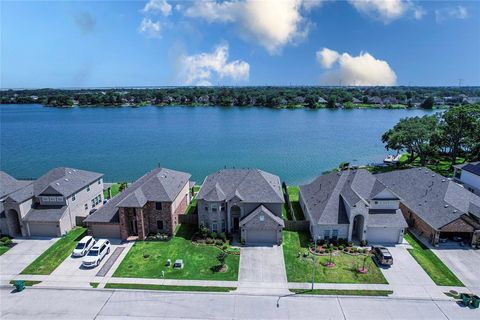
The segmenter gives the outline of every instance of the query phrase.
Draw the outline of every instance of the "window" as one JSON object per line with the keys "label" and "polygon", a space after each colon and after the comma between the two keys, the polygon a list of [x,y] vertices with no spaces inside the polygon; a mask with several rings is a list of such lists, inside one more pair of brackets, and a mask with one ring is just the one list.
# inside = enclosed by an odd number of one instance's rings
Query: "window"
{"label": "window", "polygon": [[159,230],[163,230],[164,228],[164,221],[162,220],[157,220],[157,229]]}
{"label": "window", "polygon": [[56,202],[56,199],[58,198],[54,197],[50,197],[50,202]]}
{"label": "window", "polygon": [[156,202],[155,205],[155,209],[158,210],[162,210],[162,202]]}
{"label": "window", "polygon": [[261,222],[265,221],[265,216],[264,215],[260,215],[259,218]]}
{"label": "window", "polygon": [[212,204],[211,206],[212,212],[217,212],[217,207],[218,209],[217,204]]}
{"label": "window", "polygon": [[43,202],[49,202],[49,197],[43,196],[42,199]]}
{"label": "window", "polygon": [[212,230],[213,232],[217,232],[218,231],[217,227],[217,223],[213,222],[215,223],[212,223]]}
{"label": "window", "polygon": [[91,203],[92,208],[95,207],[96,203],[95,204],[95,199],[93,199],[92,198]]}
{"label": "window", "polygon": [[71,201],[75,201],[76,200],[76,196],[77,195],[73,194],[71,199],[73,200]]}
{"label": "window", "polygon": [[207,204],[205,204],[205,211],[208,211],[209,209]]}
{"label": "window", "polygon": [[99,179],[98,182],[98,184],[101,184],[102,183],[102,179]]}
{"label": "window", "polygon": [[222,220],[222,232],[225,232],[226,231],[225,222],[226,221]]}
{"label": "window", "polygon": [[330,237],[330,230],[324,230],[324,239],[329,239]]}
{"label": "window", "polygon": [[220,206],[220,211],[224,211],[225,210],[225,206],[226,205],[222,204]]}
{"label": "window", "polygon": [[338,230],[332,230],[332,239],[335,240],[338,238]]}
{"label": "window", "polygon": [[63,202],[63,197],[56,197],[56,201],[59,202]]}
{"label": "window", "polygon": [[84,206],[85,210],[88,210],[88,205],[87,202]]}

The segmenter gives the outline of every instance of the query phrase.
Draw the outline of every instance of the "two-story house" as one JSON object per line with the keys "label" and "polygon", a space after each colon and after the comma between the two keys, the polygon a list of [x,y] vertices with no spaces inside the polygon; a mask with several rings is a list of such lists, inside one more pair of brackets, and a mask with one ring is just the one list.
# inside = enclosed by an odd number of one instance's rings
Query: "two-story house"
{"label": "two-story house", "polygon": [[191,200],[190,183],[191,174],[164,168],[155,168],[134,182],[126,189],[110,200],[100,209],[85,219],[90,234],[96,237],[119,238],[126,240],[130,238],[144,239],[150,234],[164,233],[170,235],[174,233],[179,221],[179,215],[183,214]]}
{"label": "two-story house", "polygon": [[400,209],[400,198],[379,181],[372,174],[365,170],[347,170],[317,177],[313,182],[300,186],[299,201],[305,215],[306,219],[310,221],[310,230],[313,240],[324,239],[332,240],[343,239],[360,241],[367,240],[371,243],[402,243],[404,232],[407,225]]}
{"label": "two-story house", "polygon": [[479,162],[475,162],[458,165],[454,165],[454,180],[460,183],[465,186],[465,188],[477,195],[480,195],[480,160]]}
{"label": "two-story house", "polygon": [[77,217],[86,217],[92,209],[101,207],[103,203],[103,174],[71,168],[61,167],[49,171],[38,179],[24,185],[6,196],[3,203],[7,229],[5,233],[12,236],[59,236],[64,234],[75,226]]}
{"label": "two-story house", "polygon": [[282,232],[284,225],[281,215],[284,202],[280,179],[278,176],[256,169],[223,169],[206,177],[197,196],[197,201],[199,225],[204,226],[214,232],[230,234],[240,232],[241,240],[247,244],[280,244],[282,240]]}

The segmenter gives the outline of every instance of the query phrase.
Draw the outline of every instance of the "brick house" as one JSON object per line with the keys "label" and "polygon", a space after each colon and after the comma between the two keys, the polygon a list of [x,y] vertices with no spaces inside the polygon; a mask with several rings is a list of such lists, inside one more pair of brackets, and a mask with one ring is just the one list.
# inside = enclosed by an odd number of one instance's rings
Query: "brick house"
{"label": "brick house", "polygon": [[144,240],[149,234],[164,233],[169,235],[173,234],[179,222],[179,216],[184,213],[191,200],[190,185],[190,174],[163,168],[156,168],[143,176],[118,195],[109,201],[104,207],[88,217],[85,221],[92,235],[98,237],[120,238],[124,240],[133,237]]}
{"label": "brick house", "polygon": [[456,183],[426,168],[413,168],[406,170],[401,170],[375,175],[380,181],[399,196],[401,200],[400,208],[410,228],[414,229],[417,233],[426,238],[434,245],[440,244],[440,239],[452,239],[456,237],[462,238],[464,242],[474,245],[480,243],[480,198]]}

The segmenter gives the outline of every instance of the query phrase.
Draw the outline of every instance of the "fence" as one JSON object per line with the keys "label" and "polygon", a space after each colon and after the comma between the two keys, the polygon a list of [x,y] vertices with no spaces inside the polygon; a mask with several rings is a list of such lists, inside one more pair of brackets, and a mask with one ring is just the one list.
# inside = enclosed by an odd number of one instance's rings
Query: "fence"
{"label": "fence", "polygon": [[284,220],[285,226],[285,230],[292,231],[309,231],[309,221],[304,220],[300,221],[296,221]]}
{"label": "fence", "polygon": [[183,214],[178,216],[179,218],[179,223],[182,224],[190,224],[197,225],[198,223],[198,214],[194,214],[190,213],[191,214],[185,215]]}
{"label": "fence", "polygon": [[282,184],[283,194],[284,192],[285,203],[286,207],[291,219],[294,221],[296,221],[296,219],[291,201],[290,200],[287,186],[285,182],[283,182]]}

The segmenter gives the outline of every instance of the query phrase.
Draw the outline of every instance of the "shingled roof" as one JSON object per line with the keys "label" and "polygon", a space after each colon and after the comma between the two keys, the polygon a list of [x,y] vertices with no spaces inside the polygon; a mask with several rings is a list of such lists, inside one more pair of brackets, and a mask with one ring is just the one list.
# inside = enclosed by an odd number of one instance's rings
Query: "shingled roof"
{"label": "shingled roof", "polygon": [[34,182],[33,187],[33,192],[35,196],[39,196],[41,194],[59,194],[65,197],[67,197],[80,190],[90,184],[101,178],[103,174],[94,172],[65,167],[59,167],[49,171]]}
{"label": "shingled roof", "polygon": [[85,219],[85,222],[110,222],[114,223],[119,221],[118,212],[118,207],[132,207],[139,208],[144,206],[147,201],[162,202],[173,202],[184,187],[188,183],[191,176],[190,174],[165,168],[155,168],[140,178],[122,192],[112,199],[107,202],[104,206]]}
{"label": "shingled roof", "polygon": [[241,201],[249,203],[283,203],[284,199],[280,179],[278,176],[269,173],[258,169],[222,169],[206,177],[196,198],[208,201],[228,201],[235,197],[239,198]]}
{"label": "shingled roof", "polygon": [[375,175],[380,181],[399,196],[407,207],[418,215],[423,220],[434,228],[439,229],[466,214],[475,208],[480,206],[480,198],[462,187],[456,183],[426,168],[413,168],[411,169],[394,171]]}
{"label": "shingled roof", "polygon": [[10,194],[23,188],[32,183],[32,181],[30,181],[18,180],[4,172],[5,171],[0,171],[0,199],[1,199]]}

